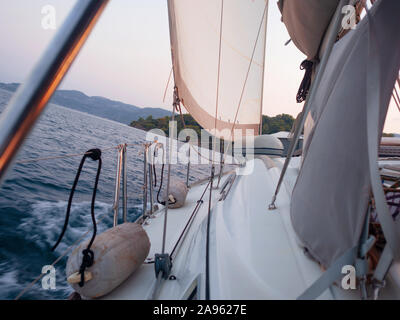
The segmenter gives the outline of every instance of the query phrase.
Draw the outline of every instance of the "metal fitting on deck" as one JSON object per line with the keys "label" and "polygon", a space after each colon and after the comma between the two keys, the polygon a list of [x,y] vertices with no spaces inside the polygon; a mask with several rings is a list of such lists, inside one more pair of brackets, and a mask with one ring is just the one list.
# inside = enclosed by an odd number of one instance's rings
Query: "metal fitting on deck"
{"label": "metal fitting on deck", "polygon": [[169,276],[172,268],[172,262],[171,258],[168,253],[164,253],[166,254],[155,254],[155,262],[154,260],[156,278],[158,278],[159,273],[162,272],[162,278],[167,280]]}

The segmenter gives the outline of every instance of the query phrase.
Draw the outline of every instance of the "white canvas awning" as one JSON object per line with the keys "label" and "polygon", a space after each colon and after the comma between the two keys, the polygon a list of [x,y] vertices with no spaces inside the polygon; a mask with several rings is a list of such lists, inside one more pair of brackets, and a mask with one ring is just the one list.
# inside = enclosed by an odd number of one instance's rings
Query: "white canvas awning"
{"label": "white canvas awning", "polygon": [[317,57],[320,45],[331,20],[339,3],[339,0],[281,0],[277,3],[282,14],[282,21],[284,22],[293,42],[302,53],[303,51],[309,61]]}
{"label": "white canvas awning", "polygon": [[[400,66],[400,1],[384,0],[375,3],[371,11],[374,24],[373,28],[377,42],[372,45],[380,49],[377,57],[369,58],[369,20],[365,18],[334,47],[315,98],[311,103],[311,115],[314,124],[311,129],[301,170],[292,195],[291,216],[294,229],[312,256],[327,267],[347,250],[355,247],[358,243],[365,220],[371,187],[369,156],[369,150],[378,149],[378,139],[375,146],[367,146],[372,142],[368,139],[367,122],[367,95],[380,92],[379,101],[375,106],[380,109],[377,117],[371,120],[370,113],[368,118],[382,130],[395,80]],[[367,90],[367,78],[372,76],[370,69],[378,65],[381,72],[374,78],[376,91]]]}

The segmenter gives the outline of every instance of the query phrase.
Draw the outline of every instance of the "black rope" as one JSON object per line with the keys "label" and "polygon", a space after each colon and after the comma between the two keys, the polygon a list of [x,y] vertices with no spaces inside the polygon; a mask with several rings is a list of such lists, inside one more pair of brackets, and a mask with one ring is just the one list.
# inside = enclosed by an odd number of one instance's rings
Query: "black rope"
{"label": "black rope", "polygon": [[157,177],[155,164],[153,164],[152,167],[154,178],[154,189],[157,185]]}
{"label": "black rope", "polygon": [[211,209],[211,205],[212,197],[213,183],[215,171],[215,168],[213,164],[211,169],[210,186],[209,200],[208,211],[207,220],[206,241],[206,276],[205,274],[206,279],[205,298],[206,300],[210,300],[210,280],[209,263],[210,257],[209,259],[210,252],[209,254],[210,248],[210,231]]}
{"label": "black rope", "polygon": [[[162,164],[161,175],[160,181],[160,185],[157,194],[157,202],[162,205],[165,205],[166,203],[166,201],[160,201],[159,197],[162,187],[163,183],[164,167],[166,165]],[[176,200],[174,201],[168,200],[168,205],[172,205],[176,203],[177,202]]]}
{"label": "black rope", "polygon": [[297,103],[301,103],[306,100],[311,84],[312,72],[314,62],[309,60],[305,60],[301,63],[300,68],[301,70],[305,70],[305,74],[303,79],[301,83],[296,97]]}
{"label": "black rope", "polygon": [[153,165],[152,165],[154,177],[154,189],[157,185],[157,178],[156,169],[155,165],[154,160],[156,157],[156,148],[154,148],[153,157]]}
{"label": "black rope", "polygon": [[160,180],[160,184],[157,195],[157,202],[161,204],[165,203],[164,204],[166,203],[161,201],[159,199],[160,192],[162,188],[163,183],[164,167],[166,165],[162,164],[161,175]]}
{"label": "black rope", "polygon": [[102,164],[101,153],[101,149],[92,149],[88,150],[82,158],[71,190],[68,202],[66,215],[64,225],[61,233],[56,243],[50,251],[54,251],[57,247],[61,241],[64,235],[68,225],[70,214],[71,207],[74,194],[85,160],[89,157],[94,161],[98,161],[98,167],[94,186],[93,191],[91,205],[91,215],[93,227],[93,233],[90,241],[88,244],[87,248],[82,251],[83,257],[79,272],[81,276],[81,280],[79,284],[81,288],[84,284],[84,275],[85,269],[93,265],[94,259],[94,252],[90,249],[95,239],[97,232],[97,226],[96,222],[94,209],[95,205],[95,200],[97,191],[98,183],[101,171]]}

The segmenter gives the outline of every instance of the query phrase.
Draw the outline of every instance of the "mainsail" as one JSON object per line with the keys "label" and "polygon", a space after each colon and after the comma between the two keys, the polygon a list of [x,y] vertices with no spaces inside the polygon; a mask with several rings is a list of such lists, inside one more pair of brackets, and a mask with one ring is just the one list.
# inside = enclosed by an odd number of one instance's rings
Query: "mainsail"
{"label": "mainsail", "polygon": [[266,34],[267,12],[268,0],[202,0],[168,0],[170,23],[171,45],[175,83],[181,103],[202,127],[218,137],[231,140],[233,130],[241,129],[244,135],[258,135],[261,120]]}

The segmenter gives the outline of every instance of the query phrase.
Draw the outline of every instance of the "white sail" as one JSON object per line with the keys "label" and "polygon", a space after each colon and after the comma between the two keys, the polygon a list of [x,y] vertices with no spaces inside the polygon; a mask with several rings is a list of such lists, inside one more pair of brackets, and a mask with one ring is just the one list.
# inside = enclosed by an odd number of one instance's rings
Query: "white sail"
{"label": "white sail", "polygon": [[230,132],[234,129],[241,129],[245,135],[248,128],[252,130],[246,134],[258,135],[261,116],[266,33],[267,9],[267,0],[168,0],[169,7],[172,54],[175,82],[181,102],[200,125],[213,134],[231,140]]}

